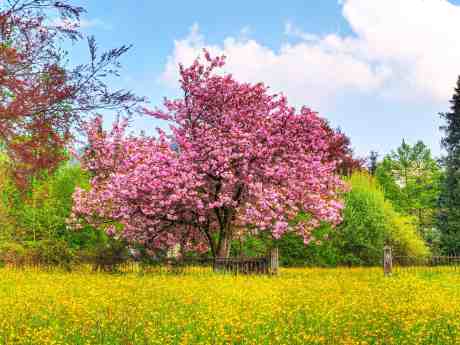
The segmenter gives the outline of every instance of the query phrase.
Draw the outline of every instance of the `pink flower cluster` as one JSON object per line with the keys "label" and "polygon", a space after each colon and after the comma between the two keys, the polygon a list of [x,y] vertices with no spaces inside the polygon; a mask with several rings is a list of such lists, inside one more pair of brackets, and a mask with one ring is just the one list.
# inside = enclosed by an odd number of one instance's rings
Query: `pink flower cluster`
{"label": "pink flower cluster", "polygon": [[[126,123],[116,122],[110,132],[103,131],[100,116],[87,125],[89,145],[82,161],[85,168],[93,174],[90,190],[78,190],[75,194],[74,216],[93,224],[102,224],[108,220],[123,225],[123,236],[129,240],[140,242],[151,248],[163,248],[179,243],[189,249],[218,249],[219,237],[232,235],[235,231],[270,231],[276,239],[288,231],[295,231],[305,237],[306,244],[310,239],[311,231],[323,222],[338,224],[341,220],[342,202],[338,199],[344,187],[340,179],[334,172],[337,162],[331,161],[327,153],[331,140],[330,134],[324,130],[324,120],[305,107],[297,111],[288,104],[285,96],[269,94],[266,85],[241,83],[233,79],[231,75],[218,75],[213,71],[224,64],[224,57],[212,58],[205,52],[206,63],[197,60],[188,68],[180,66],[181,84],[184,94],[184,98],[165,101],[164,108],[145,112],[154,117],[169,121],[171,125],[171,135],[159,131],[158,137],[134,137],[125,135]],[[294,221],[300,211],[310,215],[306,221]]]}

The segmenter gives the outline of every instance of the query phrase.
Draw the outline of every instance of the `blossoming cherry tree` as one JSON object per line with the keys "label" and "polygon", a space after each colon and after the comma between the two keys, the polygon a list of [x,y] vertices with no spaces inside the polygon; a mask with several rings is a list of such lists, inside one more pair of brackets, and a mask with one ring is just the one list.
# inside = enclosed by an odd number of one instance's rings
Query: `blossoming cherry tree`
{"label": "blossoming cherry tree", "polygon": [[[231,75],[218,74],[214,71],[224,65],[224,57],[213,58],[205,51],[205,63],[198,59],[189,67],[180,66],[180,83],[184,97],[174,100],[165,100],[163,109],[145,110],[150,116],[170,122],[170,134],[160,130],[157,137],[125,135],[126,123],[117,121],[110,132],[103,131],[100,116],[87,125],[89,145],[82,159],[84,168],[92,173],[91,188],[87,190],[78,190],[75,194],[74,216],[96,225],[119,223],[123,238],[153,248],[167,248],[179,243],[186,249],[210,250],[214,257],[228,257],[232,238],[237,233],[255,233],[267,230],[277,239],[290,230],[303,236],[306,244],[312,239],[312,230],[324,222],[335,224],[340,223],[342,204],[339,197],[344,185],[334,171],[338,163],[327,154],[330,146],[341,134],[326,130],[325,121],[305,106],[298,111],[290,106],[283,95],[270,94],[266,85],[237,82]],[[109,225],[106,230],[112,234],[116,227]],[[301,212],[309,216],[300,219],[296,216]]]}

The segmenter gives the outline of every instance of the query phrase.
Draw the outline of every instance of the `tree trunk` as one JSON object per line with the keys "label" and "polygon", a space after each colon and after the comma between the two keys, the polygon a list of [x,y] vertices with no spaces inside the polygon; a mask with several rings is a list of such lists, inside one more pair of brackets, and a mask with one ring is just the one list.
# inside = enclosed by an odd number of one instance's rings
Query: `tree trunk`
{"label": "tree trunk", "polygon": [[221,236],[219,240],[217,251],[217,258],[228,258],[230,255],[231,243],[232,237],[232,233],[229,228],[228,230],[221,233]]}

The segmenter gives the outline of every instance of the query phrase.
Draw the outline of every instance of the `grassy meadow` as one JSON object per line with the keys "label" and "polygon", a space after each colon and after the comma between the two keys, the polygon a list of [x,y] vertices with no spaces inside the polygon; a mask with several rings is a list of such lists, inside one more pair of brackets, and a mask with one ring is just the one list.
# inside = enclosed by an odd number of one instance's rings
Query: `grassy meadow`
{"label": "grassy meadow", "polygon": [[136,273],[124,274],[46,272],[32,269],[18,270],[3,268],[0,272],[0,344],[440,344],[444,345],[460,343],[460,273],[455,271],[396,274],[389,278],[384,278],[381,269],[284,269],[277,277],[259,276],[235,276],[200,272],[182,275],[164,274],[141,275]]}

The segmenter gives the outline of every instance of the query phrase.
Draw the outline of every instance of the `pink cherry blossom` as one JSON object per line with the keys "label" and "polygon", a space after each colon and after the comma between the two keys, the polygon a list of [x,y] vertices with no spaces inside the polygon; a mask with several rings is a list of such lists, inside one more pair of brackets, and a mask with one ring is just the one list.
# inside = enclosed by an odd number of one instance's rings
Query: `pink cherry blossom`
{"label": "pink cherry blossom", "polygon": [[[171,130],[169,135],[162,132],[156,137],[126,135],[126,122],[116,122],[110,132],[102,130],[102,120],[99,116],[86,125],[89,145],[82,159],[83,167],[92,174],[91,189],[75,191],[74,218],[97,225],[115,222],[122,225],[124,237],[129,241],[143,243],[150,249],[163,248],[179,243],[188,250],[211,250],[214,256],[228,256],[231,240],[235,233],[269,231],[276,239],[290,230],[301,234],[307,244],[311,239],[311,231],[325,221],[333,225],[340,223],[342,204],[339,196],[345,188],[335,172],[337,162],[331,159],[328,150],[332,142],[331,133],[325,130],[325,121],[305,106],[296,112],[283,95],[270,94],[267,87],[261,83],[255,85],[236,81],[231,75],[216,74],[215,69],[224,65],[224,57],[211,58],[205,51],[205,62],[196,61],[189,67],[180,66],[180,83],[185,96],[176,100],[165,100],[163,109],[145,110],[149,115],[169,122]],[[309,214],[308,221],[294,221],[299,212]]]}

